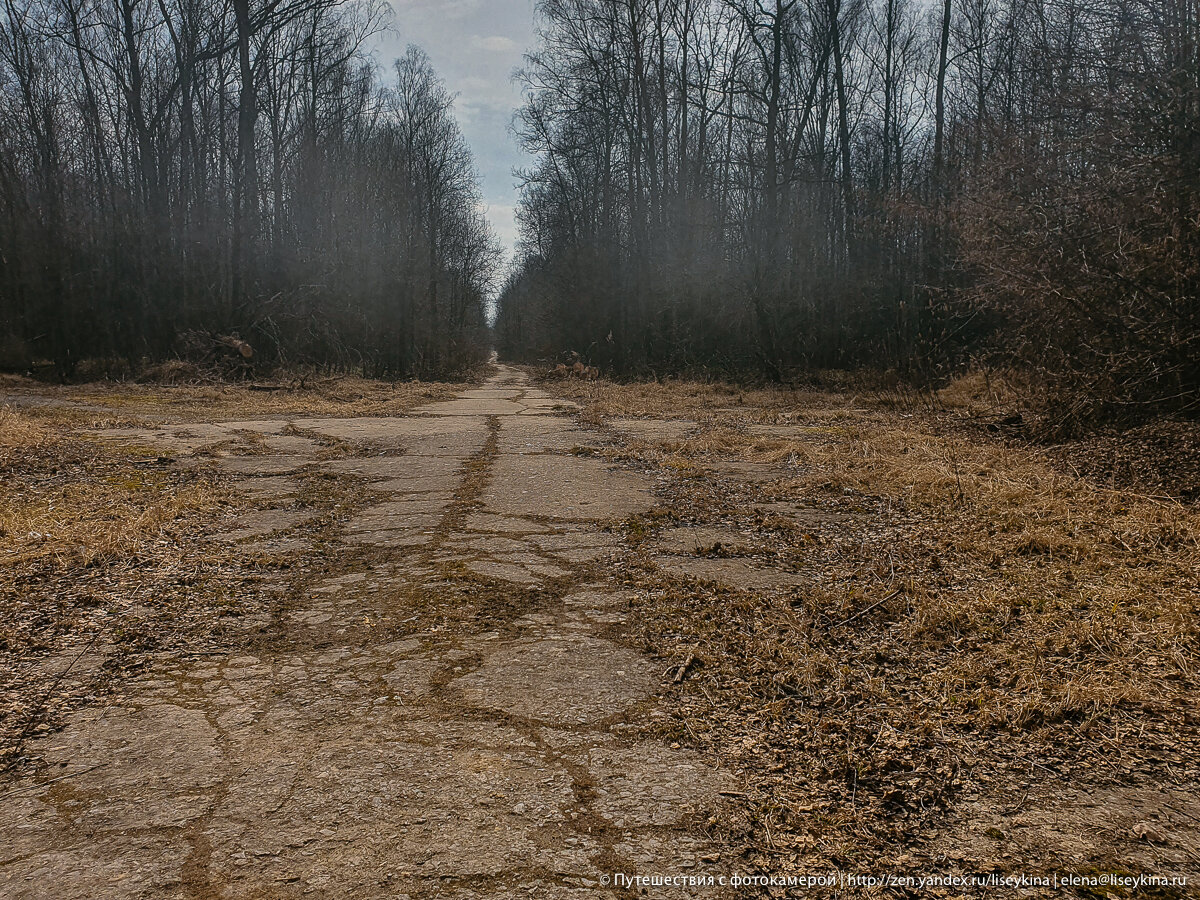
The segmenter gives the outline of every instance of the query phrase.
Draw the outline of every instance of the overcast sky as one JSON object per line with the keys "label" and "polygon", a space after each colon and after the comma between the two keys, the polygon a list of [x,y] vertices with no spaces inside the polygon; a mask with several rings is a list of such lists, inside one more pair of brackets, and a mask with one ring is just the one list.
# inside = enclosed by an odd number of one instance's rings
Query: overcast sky
{"label": "overcast sky", "polygon": [[393,32],[382,36],[376,54],[386,69],[409,43],[422,46],[450,90],[458,95],[455,105],[456,118],[473,153],[481,177],[488,218],[510,255],[517,236],[513,215],[517,198],[512,169],[529,165],[530,159],[521,153],[510,135],[511,116],[520,102],[520,92],[510,76],[522,64],[522,55],[533,43],[533,0],[390,0],[395,13]]}

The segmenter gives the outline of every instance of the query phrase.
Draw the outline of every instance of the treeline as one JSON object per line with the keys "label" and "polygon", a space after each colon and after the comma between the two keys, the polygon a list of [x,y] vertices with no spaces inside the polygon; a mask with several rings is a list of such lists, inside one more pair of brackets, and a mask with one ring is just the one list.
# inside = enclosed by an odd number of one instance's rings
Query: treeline
{"label": "treeline", "polygon": [[412,49],[382,78],[363,50],[383,26],[384,5],[362,0],[0,0],[0,365],[16,368],[46,360],[68,377],[85,357],[119,358],[134,364],[172,357],[202,335],[237,336],[267,363],[353,367],[378,376],[444,372],[480,358],[485,346],[484,308],[500,253],[478,209],[479,191],[470,155],[452,115],[452,100],[420,50]]}
{"label": "treeline", "polygon": [[522,261],[502,292],[499,334],[506,353],[531,360],[574,350],[619,373],[705,368],[786,378],[802,369],[877,367],[926,378],[997,351],[1021,363],[1079,420],[1152,409],[1196,410],[1200,398],[1200,2],[1190,0],[912,0],[546,0],[540,4],[541,40],[523,72],[528,101],[517,119],[520,136],[539,163],[524,176]]}

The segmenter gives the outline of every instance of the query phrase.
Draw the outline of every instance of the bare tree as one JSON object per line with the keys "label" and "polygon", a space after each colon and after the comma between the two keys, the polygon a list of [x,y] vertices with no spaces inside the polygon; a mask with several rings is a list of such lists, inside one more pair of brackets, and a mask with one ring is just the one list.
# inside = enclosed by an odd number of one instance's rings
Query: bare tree
{"label": "bare tree", "polygon": [[1200,130],[1195,0],[945,0],[929,12],[906,0],[548,0],[540,5],[541,40],[522,73],[528,97],[516,130],[539,162],[525,177],[521,212],[524,259],[501,295],[500,333],[507,351],[538,359],[568,349],[624,371],[720,367],[783,378],[802,368],[870,365],[928,377],[974,355],[1007,352],[1070,381],[1068,396],[1116,397],[1155,398],[1174,408],[1196,409],[1196,291]]}
{"label": "bare tree", "polygon": [[[65,376],[88,356],[122,357],[133,364],[175,353],[188,332],[240,333],[269,360],[361,366],[380,373],[422,374],[462,365],[483,353],[485,304],[497,263],[495,242],[477,210],[479,198],[470,156],[453,120],[448,96],[425,61],[420,67],[422,96],[435,99],[436,117],[396,101],[404,86],[383,84],[362,49],[384,23],[377,0],[237,0],[217,7],[192,0],[3,0],[0,28],[0,316],[2,364],[23,365],[49,358]],[[419,146],[397,139],[415,128],[424,136]]]}

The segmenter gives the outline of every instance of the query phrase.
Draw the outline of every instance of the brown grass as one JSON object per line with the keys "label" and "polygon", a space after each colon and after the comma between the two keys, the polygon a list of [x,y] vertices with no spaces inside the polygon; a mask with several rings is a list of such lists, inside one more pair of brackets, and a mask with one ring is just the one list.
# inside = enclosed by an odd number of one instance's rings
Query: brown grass
{"label": "brown grass", "polygon": [[417,405],[448,398],[466,385],[440,382],[387,382],[348,376],[307,381],[267,382],[254,384],[230,383],[216,385],[99,383],[70,386],[51,386],[7,375],[0,382],[0,388],[13,399],[35,397],[51,403],[27,409],[29,416],[62,420],[80,424],[122,424],[131,420],[185,422],[296,416],[400,416]]}
{"label": "brown grass", "polygon": [[147,545],[168,535],[172,524],[189,513],[207,513],[219,508],[226,494],[212,485],[203,483],[176,485],[149,475],[135,473],[108,477],[95,484],[64,484],[30,497],[0,499],[0,552],[5,566],[18,566],[46,561],[60,567],[99,565],[110,561],[138,559]]}
{"label": "brown grass", "polygon": [[[189,514],[210,513],[228,500],[228,494],[208,482],[174,478],[169,473],[147,469],[136,448],[104,451],[84,443],[69,432],[11,408],[0,408],[0,468],[14,475],[11,487],[0,495],[0,564],[6,572],[27,565],[45,563],[62,569],[137,558],[147,545],[166,536],[171,524]],[[73,468],[85,477],[69,477]]]}
{"label": "brown grass", "polygon": [[67,709],[92,700],[119,684],[121,672],[138,668],[148,652],[169,648],[219,646],[236,635],[232,623],[269,602],[273,587],[262,578],[272,560],[250,561],[209,540],[213,520],[244,502],[210,473],[160,465],[153,449],[99,442],[71,426],[71,410],[0,408],[0,678],[0,767],[19,764],[25,739],[52,729]]}
{"label": "brown grass", "polygon": [[[613,417],[649,417],[669,419],[693,419],[724,415],[723,410],[730,410],[755,421],[774,421],[776,416],[788,412],[798,394],[792,389],[768,386],[753,388],[716,382],[668,379],[660,382],[616,383],[604,380],[591,381],[573,380],[551,383],[549,387],[555,395],[565,397],[581,404],[585,421],[600,422]],[[839,395],[812,394],[812,400],[831,408],[842,399]]]}
{"label": "brown grass", "polygon": [[[717,385],[573,385],[585,421],[661,414],[697,422],[697,431],[683,439],[631,441],[611,455],[676,474],[661,516],[673,521],[731,525],[761,540],[760,561],[805,574],[808,587],[774,597],[663,577],[650,563],[634,580],[656,586],[642,591],[642,637],[649,649],[671,657],[695,652],[704,664],[680,693],[680,734],[749,775],[753,785],[735,841],[765,869],[811,871],[823,865],[852,866],[869,859],[900,872],[936,866],[938,848],[959,842],[981,797],[1000,809],[1030,795],[1073,788],[1151,778],[1195,789],[1200,739],[1200,513],[1193,507],[1105,487],[1058,469],[1033,450],[1002,446],[961,431],[956,413],[1003,407],[1004,399],[979,378],[950,390],[954,413],[892,411],[892,399],[778,391],[743,392]],[[784,500],[842,516],[826,523],[787,527],[755,507]],[[772,466],[776,477],[764,485],[718,475],[729,458]],[[1046,870],[1068,864],[1052,845],[1008,867]],[[1116,835],[1106,845],[1113,864],[1142,858]],[[795,426],[767,436],[754,431],[764,421]]]}

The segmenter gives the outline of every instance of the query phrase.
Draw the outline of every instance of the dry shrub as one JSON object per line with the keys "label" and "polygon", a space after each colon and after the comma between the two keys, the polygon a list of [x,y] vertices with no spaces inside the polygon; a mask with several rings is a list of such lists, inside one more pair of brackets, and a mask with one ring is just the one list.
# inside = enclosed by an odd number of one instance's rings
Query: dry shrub
{"label": "dry shrub", "polygon": [[148,383],[169,384],[192,384],[212,380],[193,362],[180,359],[171,359],[147,366],[139,374],[139,381]]}
{"label": "dry shrub", "polygon": [[[1200,407],[1200,243],[1195,237],[1194,185],[1195,159],[1182,158],[1174,147],[1146,153],[1146,129],[1126,119],[1146,112],[1136,105],[1114,119],[1101,142],[1094,135],[1069,141],[1060,154],[1014,148],[996,158],[958,208],[963,260],[976,277],[966,293],[971,306],[1001,316],[1000,338],[1013,362],[1032,374],[1026,398],[1046,413],[1040,425],[1048,435],[1066,437],[1109,423],[1132,424],[1169,411],[1195,416]],[[1089,158],[1089,164],[1080,171],[1078,158]]]}
{"label": "dry shrub", "polygon": [[1022,398],[1019,388],[1023,380],[1013,372],[975,368],[954,377],[943,387],[936,391],[935,396],[938,402],[948,409],[961,410],[972,414],[983,415],[1002,411],[1007,412],[1019,409]]}

